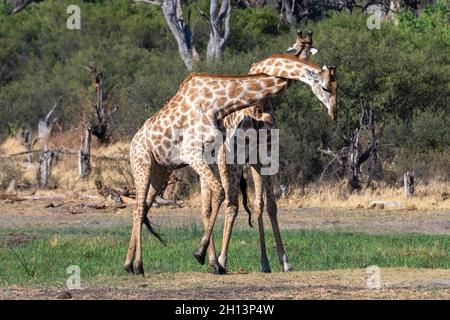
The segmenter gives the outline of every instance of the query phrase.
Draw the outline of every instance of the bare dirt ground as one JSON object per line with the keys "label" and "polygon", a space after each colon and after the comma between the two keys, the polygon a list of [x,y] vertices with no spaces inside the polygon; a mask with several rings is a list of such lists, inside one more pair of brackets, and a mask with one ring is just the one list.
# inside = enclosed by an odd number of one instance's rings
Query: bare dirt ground
{"label": "bare dirt ground", "polygon": [[97,284],[77,290],[68,291],[62,288],[30,288],[8,287],[0,288],[0,299],[450,299],[450,270],[436,269],[432,270],[414,269],[389,268],[381,270],[381,289],[367,289],[367,275],[364,269],[321,271],[266,274],[261,273],[239,274],[231,274],[224,276],[219,276],[202,273],[186,273],[160,274],[137,278],[131,277],[119,280],[115,283],[106,284],[101,281]]}
{"label": "bare dirt ground", "polygon": [[[280,208],[278,217],[281,229],[295,229],[328,230],[360,232],[371,234],[400,233],[432,234],[437,235],[450,235],[450,211],[442,211],[359,209],[349,210],[313,208],[285,209]],[[64,205],[46,208],[52,201],[29,201],[10,203],[0,200],[0,228],[36,227],[59,228],[73,227],[104,228],[123,226],[131,226],[132,220],[132,205],[125,208],[117,208],[109,207],[96,209],[91,206],[81,205]],[[153,208],[150,212],[150,219],[162,228],[167,227],[195,224],[202,225],[200,208]],[[237,225],[245,227],[247,223],[247,213],[240,212],[237,221]],[[223,219],[223,213],[218,217],[219,225]],[[269,220],[265,226],[270,228]]]}
{"label": "bare dirt ground", "polygon": [[[237,273],[224,276],[218,276],[202,273],[180,273],[148,275],[144,278],[127,277],[119,278],[112,284],[110,279],[106,279],[66,294],[64,288],[52,287],[0,287],[0,299],[55,299],[62,298],[85,299],[450,299],[450,269],[409,269],[389,268],[381,270],[381,290],[368,289],[366,269],[320,271],[265,274],[259,273],[241,274]],[[368,209],[346,210],[311,208],[299,209],[279,209],[279,217],[281,229],[306,229],[362,232],[373,234],[406,233],[450,235],[450,211],[391,210]],[[102,208],[98,209],[81,205],[56,205],[56,207],[47,207],[52,201],[33,201],[15,202],[0,201],[0,228],[41,227],[57,230],[70,227],[103,228],[123,226],[131,226],[132,207],[122,208]],[[200,208],[153,208],[150,213],[152,221],[162,227],[189,225],[193,223],[201,225]],[[247,215],[241,212],[237,225],[245,227],[247,223]],[[271,227],[267,220],[266,227]]]}

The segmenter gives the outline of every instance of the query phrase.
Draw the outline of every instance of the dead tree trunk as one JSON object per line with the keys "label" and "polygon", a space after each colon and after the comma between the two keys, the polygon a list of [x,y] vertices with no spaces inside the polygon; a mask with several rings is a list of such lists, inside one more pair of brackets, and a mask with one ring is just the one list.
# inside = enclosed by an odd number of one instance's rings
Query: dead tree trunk
{"label": "dead tree trunk", "polygon": [[202,16],[203,16],[208,20],[210,27],[210,35],[208,44],[207,49],[207,61],[211,62],[214,60],[218,60],[222,59],[225,46],[230,34],[231,10],[232,12],[231,0],[223,0],[221,5],[219,9],[219,0],[211,0],[210,5],[210,12],[209,16],[201,10],[197,8]]}
{"label": "dead tree trunk", "polygon": [[84,134],[81,138],[81,147],[79,153],[79,176],[83,178],[85,178],[89,176],[91,172],[91,161],[90,163],[91,156],[90,152],[91,142],[91,130],[89,124],[86,127]]}
{"label": "dead tree trunk", "polygon": [[114,102],[113,96],[114,90],[114,85],[105,95],[104,81],[102,72],[94,66],[90,66],[88,69],[90,70],[92,87],[94,91],[95,97],[91,99],[92,113],[89,124],[91,133],[96,136],[101,143],[108,143],[110,140],[113,115],[117,110],[117,106]]}
{"label": "dead tree trunk", "polygon": [[296,2],[296,0],[280,0],[279,3],[280,19],[284,20],[289,26],[294,27],[295,25],[295,17],[294,13]]}
{"label": "dead tree trunk", "polygon": [[48,183],[51,175],[51,168],[54,161],[55,161],[57,157],[57,153],[55,151],[51,150],[45,150],[39,157],[39,164],[37,173],[37,177],[38,187],[41,188],[46,188],[48,187]]}
{"label": "dead tree trunk", "polygon": [[32,162],[32,151],[31,153],[32,147],[32,132],[27,129],[23,128],[20,132],[18,137],[20,140],[23,146],[25,146],[27,153],[27,160],[28,164],[31,164]]}
{"label": "dead tree trunk", "polygon": [[177,43],[180,56],[188,70],[192,70],[195,63],[199,61],[199,57],[194,45],[193,35],[188,24],[184,19],[181,0],[133,0],[137,3],[141,2],[149,4],[161,6],[167,24]]}
{"label": "dead tree trunk", "polygon": [[369,162],[367,170],[368,173],[367,186],[371,186],[373,181],[381,179],[383,175],[382,163],[380,157],[378,153],[379,141],[376,133],[375,118],[374,112],[372,108],[366,108],[363,102],[362,107],[362,116],[360,122],[362,127],[368,132],[369,140],[369,145],[366,151],[364,151],[368,153]]}
{"label": "dead tree trunk", "polygon": [[[371,186],[373,181],[382,177],[382,167],[380,158],[378,154],[379,143],[375,129],[375,121],[373,109],[366,107],[365,101],[361,99],[361,113],[359,123],[359,128],[355,130],[350,140],[349,147],[349,152],[347,164],[350,189],[359,189],[361,186],[360,177],[362,164],[369,160],[366,173],[367,175],[367,187]],[[364,152],[362,146],[365,145]],[[361,134],[363,134],[363,138],[361,138]]]}
{"label": "dead tree trunk", "polygon": [[350,140],[349,149],[348,147],[349,153],[347,159],[348,177],[349,185],[351,189],[359,189],[360,187],[359,175],[360,171],[360,163],[359,140],[359,129],[356,129]]}
{"label": "dead tree trunk", "polygon": [[17,13],[23,10],[27,7],[34,2],[39,2],[42,0],[20,0],[16,2],[15,6],[10,13],[12,15]]}
{"label": "dead tree trunk", "polygon": [[414,194],[415,189],[414,188],[415,172],[411,171],[407,171],[404,175],[404,182],[405,196],[408,197],[412,197]]}

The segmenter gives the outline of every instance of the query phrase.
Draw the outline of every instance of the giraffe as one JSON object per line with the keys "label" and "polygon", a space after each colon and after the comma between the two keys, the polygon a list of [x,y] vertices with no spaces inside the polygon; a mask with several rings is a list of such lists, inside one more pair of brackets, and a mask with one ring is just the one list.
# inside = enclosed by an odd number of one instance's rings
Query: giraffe
{"label": "giraffe", "polygon": [[[261,175],[261,163],[251,164],[252,174],[255,184],[255,211],[258,222],[261,250],[261,267],[263,272],[271,272],[270,266],[267,256],[265,242],[263,219],[261,215],[264,207],[264,190],[267,198],[267,209],[275,237],[280,262],[284,272],[292,270],[285,252],[278,225],[276,201],[273,192],[272,177]],[[210,245],[209,256],[211,266],[218,264],[226,271],[227,250],[231,236],[231,231],[238,212],[239,202],[238,198],[239,188],[242,188],[242,164],[227,164],[223,161],[218,163],[222,184],[225,190],[225,203],[226,211],[221,254],[217,262],[212,241]],[[263,101],[257,105],[234,113],[225,118],[224,125],[227,130],[235,131],[239,129],[245,130],[252,129],[266,129],[270,131],[274,125],[273,111],[269,101]],[[298,60],[310,66],[315,66],[305,60],[309,58],[309,53],[316,53],[317,49],[312,48],[312,33],[308,32],[307,38],[302,38],[302,33],[298,31],[296,43],[287,51],[295,51],[295,55],[300,59],[291,59],[292,62]],[[261,72],[273,75],[277,68],[281,68],[281,61],[290,58],[286,56],[272,56],[276,59],[269,59],[253,65],[250,74]],[[329,80],[329,86],[321,89],[326,92],[331,90],[329,114],[334,120],[336,116],[335,108],[336,98],[336,82],[334,78],[335,68],[328,68],[324,72],[324,78]],[[226,141],[223,148],[234,148],[235,142]],[[244,189],[244,206],[249,214],[251,214],[246,204],[246,193]],[[313,92],[318,90],[318,84],[312,85]],[[208,203],[203,204],[209,209]],[[268,141],[270,149],[270,137]],[[308,83],[309,81],[299,80]]]}
{"label": "giraffe", "polygon": [[[190,165],[199,176],[201,180],[211,191],[211,213],[210,218],[204,218],[205,232],[200,242],[199,249],[193,254],[200,263],[204,264],[206,252],[219,208],[224,199],[224,191],[204,157],[204,149],[210,149],[218,135],[217,132],[223,132],[223,119],[231,113],[251,106],[267,98],[280,94],[286,87],[286,80],[264,74],[259,74],[239,76],[223,76],[207,74],[191,74],[181,85],[176,95],[158,112],[146,121],[134,137],[130,146],[130,162],[136,188],[136,207],[133,214],[133,226],[127,255],[124,265],[125,270],[129,273],[144,274],[142,258],[142,224],[146,225],[150,232],[162,241],[161,237],[153,228],[147,216],[149,210],[157,195],[166,183],[171,172],[176,169]],[[223,272],[218,264],[215,271],[219,273]]]}

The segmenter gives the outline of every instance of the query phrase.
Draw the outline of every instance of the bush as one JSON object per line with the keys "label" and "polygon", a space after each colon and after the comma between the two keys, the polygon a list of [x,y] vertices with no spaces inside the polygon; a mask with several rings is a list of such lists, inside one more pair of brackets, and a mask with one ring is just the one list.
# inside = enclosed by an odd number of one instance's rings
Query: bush
{"label": "bush", "polygon": [[[281,154],[280,183],[296,184],[317,179],[329,160],[317,153],[317,147],[338,150],[345,146],[345,140],[357,126],[361,100],[375,110],[376,120],[381,132],[381,155],[388,163],[400,154],[408,154],[410,167],[420,166],[422,154],[429,154],[438,167],[445,167],[445,156],[449,149],[450,89],[448,85],[450,72],[450,29],[448,25],[448,12],[442,1],[416,18],[406,12],[400,14],[398,26],[390,22],[383,23],[380,30],[369,30],[366,25],[367,16],[363,14],[333,14],[329,18],[307,25],[314,33],[315,44],[320,53],[312,58],[317,63],[337,66],[339,90],[338,97],[338,120],[332,124],[325,113],[319,108],[317,99],[304,84],[295,85],[282,97],[274,100],[281,141]],[[132,137],[145,120],[158,110],[173,96],[188,73],[179,56],[176,45],[158,6],[138,5],[126,0],[82,1],[65,1],[47,0],[30,7],[16,15],[7,15],[3,3],[0,8],[0,137],[23,126],[36,128],[38,119],[44,116],[59,97],[63,96],[56,113],[62,126],[66,128],[79,125],[81,109],[90,83],[89,74],[83,67],[93,63],[103,72],[106,88],[116,86],[115,96],[119,109],[115,116],[116,136]],[[282,52],[294,42],[295,34],[279,23],[279,16],[270,6],[241,10],[234,9],[232,17],[232,34],[222,62],[209,64],[202,62],[195,67],[198,72],[244,74],[249,71],[251,64],[271,54]],[[191,24],[195,34],[196,47],[204,61],[208,32],[207,24],[198,14],[196,9],[189,5]],[[72,3],[80,4],[82,15],[82,30],[68,30],[65,26],[65,8]],[[205,10],[208,2],[202,1],[198,4]],[[437,171],[430,168],[425,174],[433,174]]]}

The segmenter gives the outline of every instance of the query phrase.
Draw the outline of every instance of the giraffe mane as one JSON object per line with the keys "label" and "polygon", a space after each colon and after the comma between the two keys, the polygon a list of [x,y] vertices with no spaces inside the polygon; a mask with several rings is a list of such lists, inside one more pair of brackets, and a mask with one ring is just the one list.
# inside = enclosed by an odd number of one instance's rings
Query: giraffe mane
{"label": "giraffe mane", "polygon": [[303,59],[299,58],[294,55],[288,54],[274,54],[276,55],[271,55],[271,56],[257,63],[262,63],[262,62],[272,58],[279,58],[288,59],[294,61],[299,62],[303,64],[307,65],[313,68],[318,70],[318,71],[322,69],[316,64],[308,60]]}
{"label": "giraffe mane", "polygon": [[268,75],[264,73],[250,74],[237,75],[225,74],[219,74],[199,73],[192,73],[182,84],[182,85],[186,82],[190,80],[195,77],[207,77],[225,79],[231,79],[229,80],[236,79],[241,79],[256,78],[260,77],[265,76],[267,77]]}

